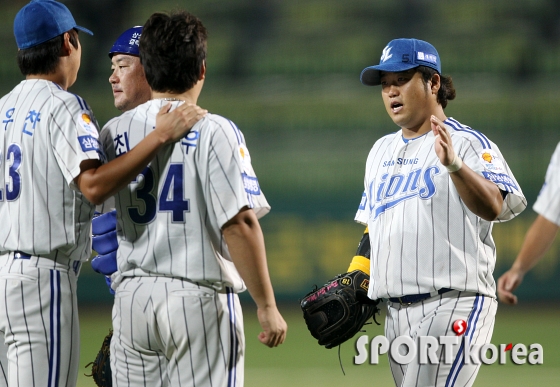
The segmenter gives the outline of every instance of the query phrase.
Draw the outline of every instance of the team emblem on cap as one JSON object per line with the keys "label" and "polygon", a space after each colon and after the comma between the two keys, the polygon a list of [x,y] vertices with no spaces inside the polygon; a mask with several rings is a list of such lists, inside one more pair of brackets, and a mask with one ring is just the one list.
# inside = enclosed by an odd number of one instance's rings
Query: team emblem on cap
{"label": "team emblem on cap", "polygon": [[388,46],[384,48],[382,54],[380,61],[383,62],[384,62],[391,58],[392,56],[391,51],[392,47]]}

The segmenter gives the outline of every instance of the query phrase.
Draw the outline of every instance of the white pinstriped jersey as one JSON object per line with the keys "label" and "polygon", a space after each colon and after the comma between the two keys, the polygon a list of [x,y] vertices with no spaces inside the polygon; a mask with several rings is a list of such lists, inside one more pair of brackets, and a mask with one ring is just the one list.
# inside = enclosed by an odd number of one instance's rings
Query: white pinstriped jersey
{"label": "white pinstriped jersey", "polygon": [[[450,288],[484,294],[495,298],[495,282],[492,275],[496,258],[496,249],[491,233],[493,223],[483,220],[471,212],[460,198],[447,170],[440,162],[434,150],[434,136],[431,132],[412,140],[404,141],[401,130],[377,140],[368,156],[364,184],[365,190],[355,220],[369,227],[371,247],[371,278],[369,296],[374,299],[434,292],[442,288]],[[496,184],[506,194],[502,211],[496,221],[507,221],[522,212],[526,206],[526,201],[518,184],[497,146],[481,133],[462,125],[451,117],[444,121],[451,134],[454,149],[467,165],[477,173]]]}
{"label": "white pinstriped jersey", "polygon": [[[117,223],[119,246],[117,255],[118,267],[115,283],[119,283],[121,276],[163,276],[180,278],[220,290],[231,287],[237,292],[242,291],[245,287],[231,260],[220,228],[246,206],[253,208],[258,218],[265,215],[270,208],[261,190],[251,164],[250,156],[242,133],[232,122],[218,115],[207,114],[182,140],[161,150],[144,171],[124,189],[116,195]],[[133,148],[154,128],[156,115],[166,101],[152,100],[110,121],[102,130],[101,140],[109,161]],[[179,102],[173,102],[175,108]]]}
{"label": "white pinstriped jersey", "polygon": [[552,156],[548,166],[544,183],[533,207],[534,211],[544,217],[548,220],[560,226],[560,142],[556,148]]}
{"label": "white pinstriped jersey", "polygon": [[91,218],[95,207],[79,192],[73,181],[80,172],[80,163],[87,159],[103,159],[99,148],[97,123],[89,107],[82,98],[63,90],[55,83],[45,80],[24,80],[0,100],[1,135],[0,140],[0,215],[2,226],[0,230],[0,251],[22,251],[26,253],[54,259],[60,255],[73,260],[87,260],[91,254]]}

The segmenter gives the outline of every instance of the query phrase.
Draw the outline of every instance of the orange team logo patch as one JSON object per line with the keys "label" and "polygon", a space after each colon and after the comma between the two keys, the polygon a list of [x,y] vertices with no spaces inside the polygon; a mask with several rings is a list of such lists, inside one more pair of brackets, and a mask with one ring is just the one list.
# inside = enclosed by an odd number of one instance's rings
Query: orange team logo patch
{"label": "orange team logo patch", "polygon": [[83,113],[81,117],[83,121],[87,124],[90,124],[91,123],[91,119],[89,115],[85,113]]}
{"label": "orange team logo patch", "polygon": [[244,147],[240,147],[239,149],[241,157],[244,159],[245,157],[245,152],[243,148]]}
{"label": "orange team logo patch", "polygon": [[490,163],[492,162],[492,158],[491,154],[490,154],[486,152],[482,154],[482,157],[486,162]]}

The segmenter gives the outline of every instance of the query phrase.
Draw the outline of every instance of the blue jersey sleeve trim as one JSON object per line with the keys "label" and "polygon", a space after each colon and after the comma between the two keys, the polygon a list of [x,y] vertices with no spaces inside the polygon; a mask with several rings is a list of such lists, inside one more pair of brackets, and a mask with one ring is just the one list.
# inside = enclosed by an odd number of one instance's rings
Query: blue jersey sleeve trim
{"label": "blue jersey sleeve trim", "polygon": [[235,134],[237,138],[238,144],[242,144],[243,143],[243,139],[240,131],[234,123],[230,120],[228,120],[228,121],[233,129]]}
{"label": "blue jersey sleeve trim", "polygon": [[71,93],[77,100],[79,104],[81,109],[85,111],[84,106],[82,102],[81,99],[78,95]]}
{"label": "blue jersey sleeve trim", "polygon": [[478,139],[482,145],[483,149],[492,149],[489,141],[484,134],[469,127],[461,124],[457,121],[451,118],[447,118],[445,122],[447,124],[454,128],[456,131],[460,131],[470,133]]}

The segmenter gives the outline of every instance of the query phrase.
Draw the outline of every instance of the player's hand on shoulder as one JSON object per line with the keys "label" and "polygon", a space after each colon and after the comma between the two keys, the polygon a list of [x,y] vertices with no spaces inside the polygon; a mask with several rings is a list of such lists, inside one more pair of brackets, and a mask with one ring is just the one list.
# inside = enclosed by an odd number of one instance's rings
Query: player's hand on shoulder
{"label": "player's hand on shoulder", "polygon": [[158,132],[163,143],[172,143],[177,141],[184,137],[192,128],[195,124],[207,114],[207,110],[201,108],[195,104],[187,103],[181,103],[175,110],[169,111],[172,105],[169,103],[161,108],[156,117],[156,131]]}
{"label": "player's hand on shoulder", "polygon": [[258,308],[257,311],[257,316],[260,324],[263,331],[258,336],[259,341],[271,348],[275,347],[283,343],[285,339],[287,331],[287,324],[280,313],[276,306],[270,306],[272,307]]}
{"label": "player's hand on shoulder", "polygon": [[513,292],[521,283],[525,274],[512,268],[503,274],[498,280],[498,297],[500,301],[506,304],[516,305],[518,301],[517,296]]}

